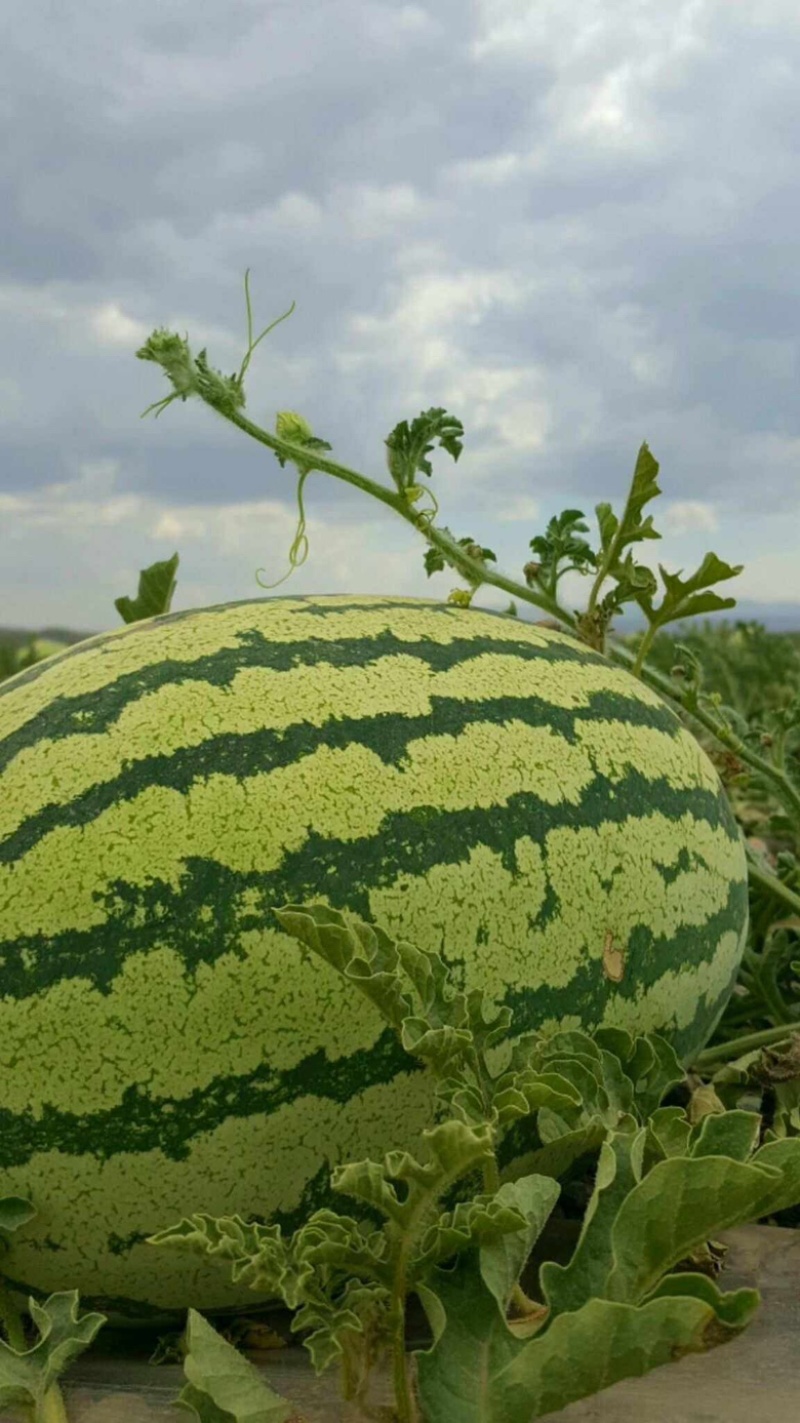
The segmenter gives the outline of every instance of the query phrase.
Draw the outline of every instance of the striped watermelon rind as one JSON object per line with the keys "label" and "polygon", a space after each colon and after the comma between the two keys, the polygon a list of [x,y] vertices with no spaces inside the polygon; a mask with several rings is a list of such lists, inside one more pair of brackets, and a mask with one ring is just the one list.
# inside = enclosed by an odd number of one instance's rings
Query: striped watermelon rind
{"label": "striped watermelon rind", "polygon": [[433,1083],[409,1060],[374,1008],[277,928],[271,910],[285,903],[325,902],[442,956],[457,978],[513,1012],[515,1030],[608,1026],[665,1033],[687,1062],[711,1035],[735,983],[747,928],[747,873],[742,837],[714,767],[657,694],[571,637],[495,613],[407,597],[333,595],[258,599],[158,616],[88,639],[0,684],[0,1045],[4,1100],[0,1109],[0,1194],[29,1196],[39,1214],[13,1241],[3,1272],[28,1296],[77,1287],[87,1305],[119,1319],[253,1303],[218,1267],[146,1248],[146,1238],[191,1211],[276,1220],[291,1230],[320,1205],[337,1205],[328,1181],[331,1165],[414,1145],[432,1117]]}

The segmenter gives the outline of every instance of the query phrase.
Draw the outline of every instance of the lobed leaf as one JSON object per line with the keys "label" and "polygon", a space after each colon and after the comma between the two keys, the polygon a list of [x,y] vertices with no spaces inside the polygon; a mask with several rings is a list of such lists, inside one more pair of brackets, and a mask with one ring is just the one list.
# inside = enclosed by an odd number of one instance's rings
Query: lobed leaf
{"label": "lobed leaf", "polygon": [[418,1392],[426,1423],[518,1423],[530,1423],[630,1376],[638,1376],[691,1352],[703,1352],[730,1340],[746,1326],[759,1300],[756,1291],[738,1291],[735,1296],[723,1295],[706,1279],[693,1290],[681,1280],[673,1295],[664,1295],[639,1306],[595,1298],[575,1312],[559,1315],[545,1332],[525,1341],[518,1340],[483,1278],[475,1250],[453,1272],[436,1271],[429,1282],[426,1306],[434,1333],[434,1344],[429,1350],[416,1352]]}
{"label": "lobed leaf", "polygon": [[548,1260],[540,1267],[540,1282],[544,1297],[553,1315],[576,1310],[593,1298],[606,1296],[609,1276],[615,1264],[613,1228],[626,1199],[641,1179],[646,1130],[642,1129],[635,1134],[611,1133],[601,1147],[593,1193],[586,1211],[579,1240],[569,1264],[563,1265]]}
{"label": "lobed leaf", "polygon": [[107,1319],[101,1313],[89,1313],[78,1318],[79,1295],[77,1290],[51,1294],[42,1305],[30,1296],[28,1303],[31,1316],[40,1336],[39,1342],[22,1354],[0,1339],[0,1406],[34,1406],[38,1417],[44,1416],[41,1411],[45,1397],[71,1362],[89,1346]]}

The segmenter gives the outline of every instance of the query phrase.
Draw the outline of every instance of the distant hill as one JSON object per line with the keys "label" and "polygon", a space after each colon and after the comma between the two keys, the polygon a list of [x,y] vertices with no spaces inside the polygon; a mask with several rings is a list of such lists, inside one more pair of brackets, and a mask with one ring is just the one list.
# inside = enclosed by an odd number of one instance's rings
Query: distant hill
{"label": "distant hill", "polygon": [[77,632],[73,630],[55,627],[27,629],[0,627],[0,642],[16,647],[25,646],[34,638],[63,643],[67,645],[71,645],[96,635],[99,630]]}
{"label": "distant hill", "polygon": [[[794,602],[762,604],[741,599],[734,608],[688,620],[684,627],[692,625],[699,627],[706,618],[713,624],[726,621],[730,623],[756,621],[762,624],[768,632],[800,634],[800,603]],[[645,627],[645,619],[640,615],[630,615],[615,620],[618,630],[625,632],[639,631]],[[723,584],[716,590],[723,596],[727,595]]]}
{"label": "distant hill", "polygon": [[[705,615],[712,624],[717,622],[758,621],[770,632],[800,634],[800,603],[794,602],[762,604],[743,600],[735,608],[717,613]],[[0,641],[15,646],[25,646],[34,637],[61,642],[71,645],[102,632],[120,630],[124,625],[118,622],[109,627],[83,631],[54,627],[24,629],[0,627]],[[644,628],[646,621],[639,615],[627,614],[614,620],[615,629],[622,633],[636,632]],[[528,622],[543,615],[533,606],[517,602],[519,616]],[[702,617],[683,624],[669,625],[673,630],[693,626],[698,629],[706,618]]]}

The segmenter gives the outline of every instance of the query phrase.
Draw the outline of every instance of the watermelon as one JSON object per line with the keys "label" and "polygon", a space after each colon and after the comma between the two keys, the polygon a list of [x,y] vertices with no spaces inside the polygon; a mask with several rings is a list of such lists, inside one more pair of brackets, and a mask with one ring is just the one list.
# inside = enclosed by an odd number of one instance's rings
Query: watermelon
{"label": "watermelon", "polygon": [[566,634],[500,614],[409,596],[264,597],[158,616],[83,641],[0,684],[0,1195],[27,1196],[39,1214],[13,1237],[1,1271],[24,1297],[77,1287],[85,1304],[119,1321],[161,1321],[188,1307],[224,1311],[256,1300],[222,1262],[144,1244],[146,1237],[196,1211],[298,1225],[321,1205],[352,1211],[353,1203],[329,1190],[330,1165],[418,1145],[434,1106],[430,1075],[407,1056],[372,1006],[280,927],[271,911],[288,903],[321,903],[358,916],[445,958],[458,984],[512,1008],[515,1032],[604,1025],[666,1034],[686,1063],[707,1040],[733,991],[749,918],[743,839],[713,765],[673,712],[647,685]]}

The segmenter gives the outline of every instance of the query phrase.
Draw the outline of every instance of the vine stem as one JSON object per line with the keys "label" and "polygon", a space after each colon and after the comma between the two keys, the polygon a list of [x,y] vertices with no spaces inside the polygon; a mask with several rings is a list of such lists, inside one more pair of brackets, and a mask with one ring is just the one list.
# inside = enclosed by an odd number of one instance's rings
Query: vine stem
{"label": "vine stem", "polygon": [[483,560],[472,558],[461,546],[430,523],[424,513],[416,510],[412,501],[389,488],[305,446],[284,440],[261,428],[237,410],[223,409],[206,396],[200,396],[225,419],[236,425],[245,433],[301,467],[329,474],[362,490],[390,508],[418,531],[451,562],[470,581],[477,584],[488,582],[516,597],[521,597],[574,629],[578,626],[576,618],[559,604],[545,589],[534,590],[487,568]]}
{"label": "vine stem", "polygon": [[751,882],[757,883],[774,897],[780,899],[800,915],[800,896],[776,876],[770,874],[759,867],[751,851],[748,849],[747,853],[748,867],[748,877]]}
{"label": "vine stem", "polygon": [[[744,742],[728,727],[699,706],[688,708],[685,698],[669,679],[655,669],[644,665],[641,670],[641,679],[666,699],[676,702],[717,739],[761,776],[772,783],[779,798],[791,812],[796,823],[800,827],[800,791],[788,777],[783,769],[762,757]],[[609,646],[607,655],[633,672],[636,655],[619,642]]]}
{"label": "vine stem", "polygon": [[692,1065],[692,1070],[700,1074],[704,1073],[709,1066],[742,1056],[758,1048],[788,1041],[798,1033],[798,1026],[784,1025],[742,1036],[732,1041],[705,1050],[699,1054]]}
{"label": "vine stem", "polygon": [[36,1410],[35,1423],[69,1423],[67,1412],[62,1393],[57,1383],[53,1383],[47,1391]]}
{"label": "vine stem", "polygon": [[[544,610],[579,636],[577,617],[559,603],[556,596],[543,588],[533,589],[492,570],[483,560],[474,558],[460,545],[432,525],[431,520],[414,508],[413,502],[386,486],[326,457],[315,449],[279,438],[249,420],[239,409],[214,399],[210,392],[197,392],[205,403],[252,438],[294,463],[301,472],[321,471],[350,484],[375,498],[398,514],[422,534],[473,587],[473,593],[482,584],[488,584]],[[743,742],[718,718],[714,718],[702,707],[688,707],[686,698],[670,679],[645,664],[639,665],[640,658],[620,642],[611,642],[607,649],[604,634],[600,650],[608,659],[621,665],[666,699],[687,711],[717,739],[773,786],[779,799],[800,827],[800,792],[782,768],[763,758]],[[777,897],[798,908],[800,901],[778,878],[755,870],[750,861],[754,878]]]}

